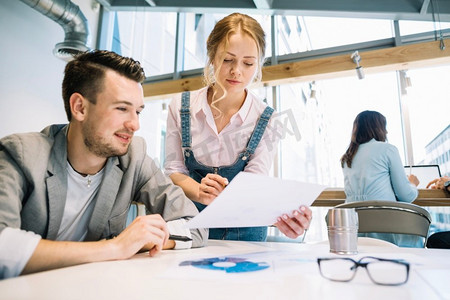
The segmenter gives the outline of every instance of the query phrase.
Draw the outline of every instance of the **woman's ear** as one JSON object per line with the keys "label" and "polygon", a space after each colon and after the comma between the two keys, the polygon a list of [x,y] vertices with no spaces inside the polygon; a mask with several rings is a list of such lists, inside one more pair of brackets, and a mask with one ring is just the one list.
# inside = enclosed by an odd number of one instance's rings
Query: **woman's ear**
{"label": "woman's ear", "polygon": [[73,93],[70,98],[69,100],[72,117],[74,119],[79,121],[83,121],[86,116],[87,108],[86,110],[86,105],[87,99],[84,98],[81,94],[77,93]]}

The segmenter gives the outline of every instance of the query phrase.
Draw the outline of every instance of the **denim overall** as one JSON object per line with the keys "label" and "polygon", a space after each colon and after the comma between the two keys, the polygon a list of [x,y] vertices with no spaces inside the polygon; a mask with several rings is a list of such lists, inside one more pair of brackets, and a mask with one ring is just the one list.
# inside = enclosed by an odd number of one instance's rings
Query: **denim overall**
{"label": "denim overall", "polygon": [[[189,171],[189,176],[198,182],[209,173],[217,174],[228,179],[229,183],[240,171],[243,171],[250,157],[254,152],[260,141],[270,118],[274,110],[268,106],[261,115],[244,151],[239,154],[237,159],[232,165],[215,167],[206,166],[200,163],[195,158],[191,146],[190,121],[190,93],[185,91],[182,95],[182,103],[180,113],[181,118],[182,144],[186,166]],[[267,237],[267,227],[226,228],[213,228],[209,229],[209,239],[232,240],[259,241],[265,241]],[[201,211],[207,206],[194,201],[195,206]]]}

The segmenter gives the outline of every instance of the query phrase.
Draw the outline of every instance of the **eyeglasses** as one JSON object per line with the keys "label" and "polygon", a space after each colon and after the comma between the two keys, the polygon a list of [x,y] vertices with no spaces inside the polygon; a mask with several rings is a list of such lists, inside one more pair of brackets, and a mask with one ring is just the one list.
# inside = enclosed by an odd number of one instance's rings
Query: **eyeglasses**
{"label": "eyeglasses", "polygon": [[367,256],[356,261],[350,258],[318,258],[317,262],[319,266],[320,274],[325,278],[333,281],[348,282],[354,278],[358,267],[362,267],[366,269],[370,279],[376,284],[392,286],[401,285],[407,282],[409,277],[409,271],[410,267],[409,263],[402,260],[385,259]]}

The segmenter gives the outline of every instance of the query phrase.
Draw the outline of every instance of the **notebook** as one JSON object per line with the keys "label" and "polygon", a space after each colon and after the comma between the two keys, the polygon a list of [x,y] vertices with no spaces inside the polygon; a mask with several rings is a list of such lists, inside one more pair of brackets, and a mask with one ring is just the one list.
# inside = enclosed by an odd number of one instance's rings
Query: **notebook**
{"label": "notebook", "polygon": [[404,166],[406,175],[409,175],[411,169],[411,174],[417,176],[420,182],[418,186],[419,189],[425,189],[428,183],[433,180],[442,176],[440,170],[439,165],[415,165],[413,166]]}

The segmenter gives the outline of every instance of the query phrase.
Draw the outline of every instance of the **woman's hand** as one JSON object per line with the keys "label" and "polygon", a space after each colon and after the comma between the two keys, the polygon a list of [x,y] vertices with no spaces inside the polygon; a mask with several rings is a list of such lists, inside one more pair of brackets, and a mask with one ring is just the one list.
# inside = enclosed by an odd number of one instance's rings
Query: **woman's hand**
{"label": "woman's hand", "polygon": [[200,185],[199,183],[198,198],[199,202],[205,205],[209,205],[224,189],[228,183],[227,179],[217,174],[209,173],[202,179]]}
{"label": "woman's hand", "polygon": [[416,176],[412,174],[410,175],[408,175],[408,180],[417,187],[418,186],[420,182]]}
{"label": "woman's hand", "polygon": [[285,214],[279,217],[278,217],[277,221],[274,225],[284,234],[288,237],[294,239],[303,234],[305,230],[309,228],[312,217],[312,212],[309,207],[302,206],[297,210],[293,211],[293,215],[292,217]]}

